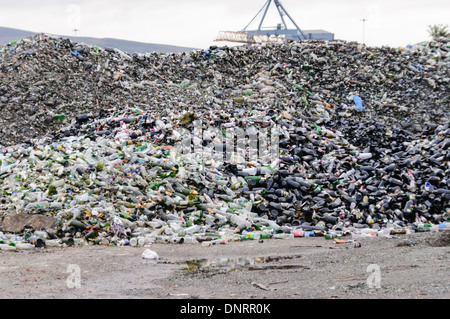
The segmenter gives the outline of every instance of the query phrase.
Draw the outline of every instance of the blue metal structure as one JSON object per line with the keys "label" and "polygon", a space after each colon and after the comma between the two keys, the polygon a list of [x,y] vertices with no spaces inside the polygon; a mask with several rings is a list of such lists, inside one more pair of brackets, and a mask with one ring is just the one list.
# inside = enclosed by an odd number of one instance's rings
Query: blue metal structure
{"label": "blue metal structure", "polygon": [[[276,36],[283,35],[287,38],[295,41],[299,41],[307,39],[307,37],[298,26],[296,23],[282,5],[279,0],[268,0],[257,14],[250,22],[241,32],[251,33],[270,36],[274,35]],[[280,16],[284,29],[280,23],[275,30],[262,30],[262,25],[265,19],[270,6],[273,1]],[[257,30],[246,30],[249,26],[264,9],[264,13],[260,22]],[[297,29],[289,29],[286,23],[284,16],[287,16]]]}
{"label": "blue metal structure", "polygon": [[[301,30],[294,20],[289,14],[279,0],[267,0],[265,4],[256,15],[243,30],[237,32],[229,31],[220,31],[218,38],[214,41],[225,41],[245,43],[251,44],[261,42],[277,42],[289,40],[292,41],[315,40],[326,40],[330,41],[334,40],[334,34],[323,30]],[[275,29],[263,29],[262,26],[272,3],[273,2],[283,23],[279,23]],[[258,26],[258,30],[246,30],[259,15],[263,12],[262,18]],[[293,24],[296,27],[292,29],[288,28],[285,17],[287,17]]]}

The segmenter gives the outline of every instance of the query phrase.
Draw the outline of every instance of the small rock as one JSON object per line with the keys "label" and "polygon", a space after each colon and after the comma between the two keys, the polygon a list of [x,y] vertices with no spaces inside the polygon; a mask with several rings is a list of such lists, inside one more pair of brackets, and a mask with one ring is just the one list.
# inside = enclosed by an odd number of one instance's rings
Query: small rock
{"label": "small rock", "polygon": [[143,252],[142,257],[143,259],[156,260],[160,259],[159,258],[158,254],[155,252],[149,249],[147,249]]}

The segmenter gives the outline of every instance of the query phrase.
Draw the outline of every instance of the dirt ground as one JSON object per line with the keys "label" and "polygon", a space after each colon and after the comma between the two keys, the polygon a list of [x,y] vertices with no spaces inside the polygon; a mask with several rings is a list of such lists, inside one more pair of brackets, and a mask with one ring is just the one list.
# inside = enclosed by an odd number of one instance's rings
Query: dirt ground
{"label": "dirt ground", "polygon": [[[360,238],[361,248],[354,248],[352,243],[337,244],[332,240],[326,240],[322,237],[298,238],[288,240],[276,239],[265,240],[261,243],[257,241],[236,242],[218,246],[204,247],[199,244],[153,244],[146,247],[112,247],[92,246],[60,248],[44,248],[21,252],[0,251],[0,299],[24,298],[43,299],[203,299],[362,299],[441,299],[450,297],[450,264],[449,231],[445,230],[438,233],[417,233],[409,235],[397,235],[392,238]],[[141,255],[148,248],[159,255],[158,261],[145,260]]]}

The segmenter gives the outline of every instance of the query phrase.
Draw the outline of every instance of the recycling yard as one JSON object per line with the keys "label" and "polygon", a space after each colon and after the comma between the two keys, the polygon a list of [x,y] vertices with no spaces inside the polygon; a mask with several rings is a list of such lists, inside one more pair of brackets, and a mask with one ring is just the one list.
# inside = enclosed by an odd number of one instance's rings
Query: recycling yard
{"label": "recycling yard", "polygon": [[[443,38],[402,48],[370,47],[354,42],[313,40],[279,44],[211,48],[177,54],[131,54],[110,48],[101,48],[41,34],[0,47],[0,235],[2,285],[0,294],[19,295],[23,289],[40,288],[38,297],[118,298],[125,296],[148,298],[449,298],[448,236],[450,225],[450,140],[449,39]],[[80,266],[81,286],[71,290],[67,282],[69,264]],[[379,265],[382,286],[370,288],[368,266]],[[317,285],[317,290],[296,291],[301,277],[302,284]],[[153,251],[157,257],[145,259],[145,250]],[[104,283],[123,276],[106,290]],[[221,291],[211,289],[219,283],[224,286]],[[200,288],[192,293],[190,284]]]}

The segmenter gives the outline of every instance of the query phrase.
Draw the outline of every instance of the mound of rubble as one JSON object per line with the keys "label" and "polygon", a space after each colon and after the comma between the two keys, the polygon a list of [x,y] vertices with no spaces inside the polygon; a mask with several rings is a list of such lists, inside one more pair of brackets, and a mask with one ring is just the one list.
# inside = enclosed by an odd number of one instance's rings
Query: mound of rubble
{"label": "mound of rubble", "polygon": [[114,49],[103,49],[43,35],[36,36],[0,47],[0,144],[1,226],[0,248],[41,245],[43,241],[70,244],[87,241],[98,244],[142,244],[149,241],[222,243],[233,240],[355,234],[394,234],[404,231],[428,231],[447,227],[450,213],[450,147],[449,43],[447,39],[401,48],[370,48],[357,43],[315,41],[277,45],[218,47],[178,54],[130,54]]}

